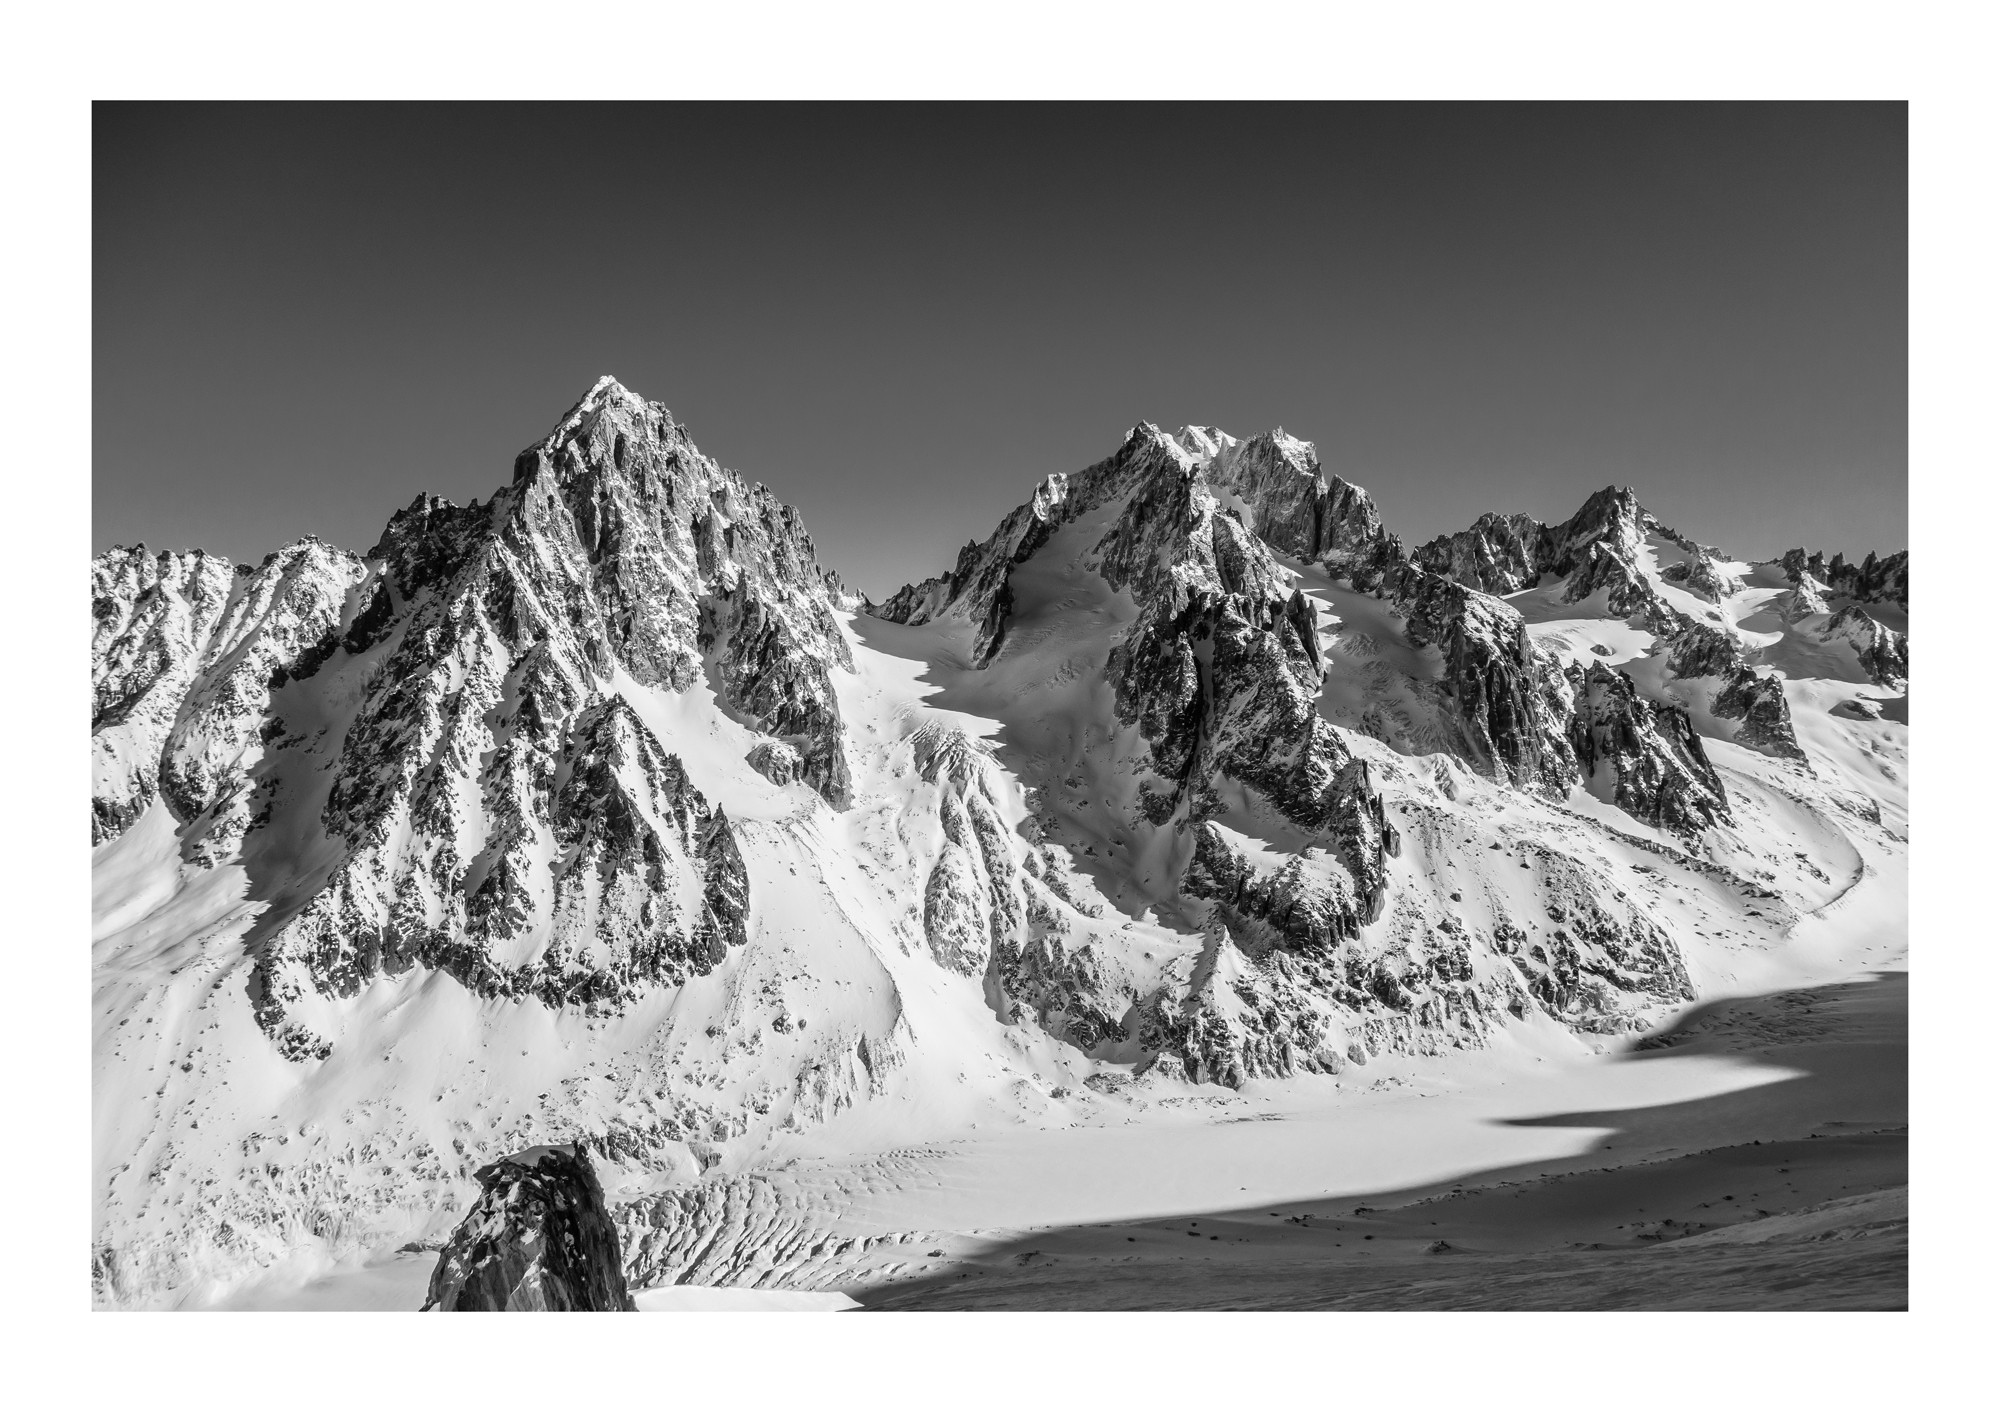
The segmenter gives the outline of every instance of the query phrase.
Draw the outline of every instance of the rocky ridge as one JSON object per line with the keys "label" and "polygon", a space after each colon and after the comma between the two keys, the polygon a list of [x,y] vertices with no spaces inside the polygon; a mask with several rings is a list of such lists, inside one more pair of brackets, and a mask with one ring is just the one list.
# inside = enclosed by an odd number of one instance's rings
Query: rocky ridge
{"label": "rocky ridge", "polygon": [[[1774,676],[1747,663],[1744,644],[1734,632],[1715,626],[1721,616],[1706,605],[1719,604],[1744,586],[1709,550],[1661,522],[1642,507],[1631,490],[1609,487],[1592,495],[1570,520],[1549,526],[1522,515],[1485,515],[1467,530],[1433,540],[1417,549],[1413,560],[1426,569],[1485,592],[1515,595],[1559,579],[1548,594],[1563,605],[1600,605],[1599,611],[1651,633],[1675,677],[1716,679],[1706,693],[1712,714],[1745,722],[1736,738],[1744,744],[1784,758],[1802,759],[1783,693]],[[1672,590],[1691,596],[1685,604],[1672,601]]]}
{"label": "rocky ridge", "polygon": [[1787,551],[1778,561],[1793,584],[1802,586],[1808,578],[1824,592],[1866,603],[1892,603],[1907,613],[1909,553],[1906,549],[1880,558],[1871,550],[1859,564],[1849,564],[1842,553],[1835,553],[1829,561],[1822,552],[1797,548]]}
{"label": "rocky ridge", "polygon": [[[1409,643],[1442,658],[1434,693],[1444,741],[1481,774],[1554,798],[1600,776],[1605,796],[1644,822],[1690,836],[1730,817],[1723,789],[1684,710],[1647,700],[1627,677],[1602,666],[1567,669],[1533,644],[1521,615],[1502,601],[1409,560],[1360,489],[1323,474],[1311,446],[1276,431],[1243,442],[1209,427],[1172,435],[1142,423],[1112,457],[1072,477],[1052,477],[984,543],[967,546],[951,574],[906,588],[869,612],[900,624],[961,620],[972,626],[972,664],[990,667],[1005,649],[1015,574],[1064,527],[1100,511],[1110,519],[1086,563],[1139,610],[1104,662],[1119,722],[1136,729],[1147,750],[1133,827],[1180,834],[1180,895],[1210,907],[1202,951],[1186,981],[1158,991],[1138,1007],[1141,1046],[1195,1078],[1236,1084],[1251,1076],[1339,1070],[1368,1047],[1348,1034],[1409,1043],[1400,1021],[1475,1038],[1504,1011],[1524,962],[1474,974],[1469,947],[1498,956],[1495,932],[1475,937],[1449,916],[1408,912],[1391,947],[1360,944],[1363,928],[1384,914],[1387,861],[1400,846],[1369,771],[1317,707],[1326,677],[1324,605],[1309,597],[1279,554],[1391,606]],[[1617,494],[1595,498],[1575,526],[1549,538],[1551,557],[1640,605],[1645,581],[1593,542],[1633,513]],[[1291,830],[1290,860],[1271,870],[1251,860],[1259,848],[1215,823],[1244,789]],[[1609,941],[1613,953],[1667,953],[1648,974],[1677,975],[1671,944],[1631,924],[1625,942]],[[1416,982],[1403,950],[1420,932],[1439,956]],[[1647,998],[1682,995],[1682,976],[1634,987]],[[1602,1000],[1632,975],[1605,965]],[[1619,1011],[1611,1002],[1593,1009],[1591,1024]]]}

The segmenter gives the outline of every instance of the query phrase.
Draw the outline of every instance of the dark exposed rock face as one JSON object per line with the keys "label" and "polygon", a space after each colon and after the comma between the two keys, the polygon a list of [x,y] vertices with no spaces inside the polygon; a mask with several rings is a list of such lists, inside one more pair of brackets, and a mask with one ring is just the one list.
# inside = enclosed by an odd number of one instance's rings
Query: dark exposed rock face
{"label": "dark exposed rock face", "polygon": [[1733,676],[1743,664],[1744,650],[1740,639],[1732,634],[1689,621],[1681,632],[1673,636],[1668,652],[1669,668],[1679,677]]}
{"label": "dark exposed rock face", "polygon": [[1639,566],[1644,543],[1651,536],[1679,550],[1683,558],[1660,569],[1660,577],[1714,603],[1734,589],[1706,550],[1646,512],[1630,489],[1608,487],[1593,494],[1569,521],[1547,526],[1525,515],[1484,515],[1469,529],[1421,545],[1413,557],[1421,567],[1483,592],[1504,595],[1535,586],[1546,575],[1564,580],[1562,601],[1575,604],[1602,590],[1609,610],[1616,616],[1652,615],[1660,605]]}
{"label": "dark exposed rock face", "polygon": [[[1609,487],[1593,494],[1569,521],[1549,526],[1524,515],[1485,515],[1467,530],[1426,543],[1413,556],[1419,566],[1485,593],[1508,595],[1534,586],[1546,575],[1564,580],[1563,602],[1577,603],[1603,590],[1610,611],[1621,617],[1645,610],[1653,599],[1636,563],[1644,538],[1651,533],[1671,541],[1704,564],[1708,561],[1701,550],[1646,514],[1631,490]],[[1699,574],[1712,580],[1712,567]]]}
{"label": "dark exposed rock face", "polygon": [[1227,844],[1212,822],[1194,826],[1195,850],[1180,883],[1188,895],[1217,902],[1236,914],[1268,925],[1293,950],[1329,952],[1360,934],[1353,898],[1338,888],[1338,876],[1308,866],[1302,857],[1294,857],[1276,873],[1260,874]]}
{"label": "dark exposed rock face", "polygon": [[1680,616],[1680,630],[1667,639],[1668,666],[1677,678],[1711,677],[1721,679],[1710,709],[1720,719],[1742,720],[1734,742],[1779,758],[1802,760],[1805,754],[1798,744],[1781,681],[1770,673],[1756,671],[1745,663],[1741,639]]}
{"label": "dark exposed rock face", "polygon": [[705,617],[713,629],[703,634],[703,647],[724,644],[716,666],[727,697],[763,731],[791,746],[799,758],[797,776],[839,809],[850,803],[850,778],[841,719],[828,674],[828,657],[851,669],[843,641],[829,623],[814,624],[822,635],[818,651],[802,635],[790,616],[773,610],[752,585],[741,584],[712,603]]}
{"label": "dark exposed rock face", "polygon": [[517,459],[513,496],[534,538],[582,550],[601,625],[623,664],[639,681],[685,692],[711,652],[721,696],[758,729],[802,744],[808,781],[838,807],[846,799],[847,777],[841,723],[829,672],[853,666],[831,610],[844,591],[836,578],[820,568],[796,511],[702,455],[664,406],[642,401],[606,378],[544,443]]}
{"label": "dark exposed rock face", "polygon": [[1469,529],[1428,542],[1415,552],[1414,561],[1428,571],[1489,594],[1508,594],[1533,586],[1543,571],[1544,555],[1542,544],[1545,526],[1525,514],[1503,515],[1483,514]]}
{"label": "dark exposed rock face", "polygon": [[1223,777],[1252,786],[1299,827],[1334,839],[1366,899],[1379,892],[1381,856],[1388,845],[1385,822],[1363,766],[1355,761],[1332,726],[1316,714],[1318,672],[1281,609],[1271,601],[1196,595],[1179,614],[1151,616],[1111,658],[1121,720],[1139,724],[1166,787],[1154,795],[1163,822],[1177,813],[1192,823],[1218,809],[1216,786]]}
{"label": "dark exposed rock face", "polygon": [[[1608,760],[1615,771],[1614,801],[1637,819],[1686,833],[1727,818],[1726,796],[1683,710],[1646,703],[1629,676],[1601,665],[1563,670],[1551,656],[1534,649],[1519,613],[1497,599],[1413,566],[1393,581],[1412,644],[1439,646],[1444,658],[1442,686],[1462,733],[1461,754],[1480,771],[1558,800]],[[1798,753],[1779,683],[1732,665],[1742,655],[1734,637],[1707,628],[1661,605],[1682,630],[1668,638],[1671,662],[1682,676],[1733,673],[1751,681],[1759,703],[1755,743],[1779,753]],[[1600,587],[1605,581],[1606,555],[1583,554],[1572,561]]]}
{"label": "dark exposed rock face", "polygon": [[1725,793],[1684,710],[1650,703],[1640,696],[1630,677],[1600,664],[1569,669],[1576,695],[1576,715],[1571,742],[1587,780],[1603,771],[1619,807],[1653,825],[1685,833],[1694,833],[1729,819]]}
{"label": "dark exposed rock face", "polygon": [[1462,732],[1462,755],[1483,772],[1558,798],[1577,782],[1581,770],[1569,740],[1570,688],[1555,660],[1535,650],[1520,614],[1499,600],[1412,565],[1394,582],[1398,599],[1407,611],[1406,632],[1414,646],[1438,646],[1444,658],[1443,686]]}
{"label": "dark exposed rock face", "polygon": [[1822,552],[1798,548],[1787,551],[1779,561],[1795,587],[1810,579],[1833,595],[1863,602],[1892,602],[1907,611],[1909,551],[1905,550],[1880,558],[1871,551],[1860,564],[1849,564],[1839,552],[1828,561]]}
{"label": "dark exposed rock face", "polygon": [[1384,569],[1403,558],[1400,542],[1388,534],[1366,491],[1324,471],[1311,444],[1288,436],[1281,428],[1238,443],[1212,428],[1189,428],[1179,439],[1183,448],[1205,459],[1204,478],[1219,493],[1239,499],[1250,509],[1249,530],[1281,554],[1323,566],[1367,590],[1374,587]]}
{"label": "dark exposed rock face", "polygon": [[442,1250],[423,1309],[445,1312],[637,1311],[624,1275],[619,1234],[609,1215],[593,1167],[581,1147],[539,1147],[508,1156],[477,1171],[482,1193]]}
{"label": "dark exposed rock face", "polygon": [[[1743,640],[1672,605],[1648,580],[1641,567],[1642,548],[1649,537],[1678,549],[1684,557],[1659,569],[1659,580],[1715,603],[1741,586],[1721,572],[1709,552],[1645,512],[1631,491],[1608,488],[1591,496],[1577,514],[1558,526],[1544,526],[1526,516],[1485,516],[1468,530],[1430,542],[1416,552],[1417,564],[1486,592],[1505,593],[1536,585],[1546,574],[1563,580],[1562,601],[1576,604],[1601,591],[1607,611],[1655,634],[1673,675],[1684,678],[1721,678],[1713,714],[1745,721],[1737,742],[1783,758],[1802,759],[1779,680],[1746,664]],[[1787,619],[1825,610],[1812,580],[1793,573],[1795,591],[1779,609]],[[1676,772],[1665,759],[1633,776],[1676,778]],[[1650,819],[1661,802],[1642,798],[1634,816]],[[1803,551],[1794,551],[1800,571],[1806,563]]]}
{"label": "dark exposed rock face", "polygon": [[[1232,513],[1224,512],[1193,464],[1174,462],[1132,492],[1119,521],[1098,547],[1105,581],[1145,606],[1141,618],[1106,662],[1120,721],[1139,725],[1162,785],[1149,796],[1154,823],[1177,819],[1183,828],[1219,811],[1218,785],[1226,778],[1253,788],[1300,828],[1329,840],[1354,880],[1349,925],[1375,913],[1383,885],[1383,857],[1395,842],[1367,773],[1316,708],[1323,672],[1313,608],[1297,590],[1288,590],[1268,550]],[[1173,447],[1153,428],[1140,433]]]}
{"label": "dark exposed rock face", "polygon": [[1686,589],[1690,592],[1711,602],[1719,602],[1737,587],[1736,582],[1721,574],[1710,555],[1695,549],[1687,559],[1677,564],[1668,565],[1661,570],[1662,579]]}
{"label": "dark exposed rock face", "polygon": [[1821,634],[1824,641],[1833,642],[1844,641],[1855,650],[1859,664],[1877,684],[1900,688],[1910,678],[1907,636],[1883,625],[1857,604],[1851,604],[1832,617]]}
{"label": "dark exposed rock face", "polygon": [[[1485,516],[1469,530],[1425,544],[1391,586],[1407,612],[1410,641],[1440,646],[1445,656],[1444,687],[1464,734],[1466,759],[1486,772],[1558,798],[1607,759],[1618,759],[1615,801],[1636,817],[1683,831],[1727,815],[1723,792],[1683,714],[1668,706],[1653,712],[1627,677],[1603,667],[1565,672],[1532,645],[1518,613],[1487,594],[1519,592],[1553,577],[1562,581],[1561,600],[1576,604],[1601,593],[1607,611],[1649,629],[1661,639],[1676,675],[1725,675],[1738,671],[1743,653],[1736,636],[1697,621],[1661,598],[1640,567],[1648,536],[1674,545],[1687,557],[1660,576],[1714,601],[1732,589],[1704,550],[1647,514],[1630,491],[1607,487],[1560,525],[1544,526],[1526,516]],[[1771,738],[1790,739],[1780,691],[1775,716],[1766,711]]]}
{"label": "dark exposed rock face", "polygon": [[1781,681],[1773,676],[1758,673],[1740,666],[1727,680],[1713,701],[1712,712],[1718,717],[1743,721],[1736,738],[1737,743],[1783,758],[1804,759],[1804,753],[1797,743]]}
{"label": "dark exposed rock face", "polygon": [[[1155,996],[1142,1014],[1141,1027],[1148,1047],[1162,1054],[1161,1064],[1195,1082],[1239,1087],[1254,1076],[1280,1077],[1301,1072],[1338,1073],[1350,1062],[1341,1033],[1335,1028],[1329,1001],[1346,992],[1336,964],[1277,953],[1268,965],[1258,966],[1238,947],[1226,926],[1211,925],[1185,996]],[[1348,997],[1365,1005],[1368,999],[1356,991]]]}

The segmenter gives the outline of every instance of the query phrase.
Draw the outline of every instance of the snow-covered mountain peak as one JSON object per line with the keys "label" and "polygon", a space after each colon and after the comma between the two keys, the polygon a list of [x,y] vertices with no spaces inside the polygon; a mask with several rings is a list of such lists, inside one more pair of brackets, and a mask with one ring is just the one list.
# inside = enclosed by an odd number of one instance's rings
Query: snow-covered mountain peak
{"label": "snow-covered mountain peak", "polygon": [[1644,1027],[1901,863],[1907,558],[1738,564],[1664,529],[1629,490],[1607,487],[1562,525],[1496,514],[1410,554],[1360,488],[1324,470],[1310,441],[1141,423],[1095,465],[1046,477],[949,571],[856,612],[792,509],[703,453],[665,408],[601,378],[483,501],[417,496],[363,559],[307,538],[253,564],[118,548],[93,561],[93,842],[97,886],[98,1286],[106,1301],[142,1301],[206,1275],[231,1278],[304,1241],[398,1243],[436,1231],[487,1160],[537,1143],[583,1141],[608,1162],[634,1277],[762,1270],[763,1245],[830,1253],[842,1243],[769,1206],[771,1154],[904,1148],[981,1127],[1123,1122],[1150,1103],[1205,1101],[1186,1085],[1334,1077],[1518,1041],[1549,1051]]}
{"label": "snow-covered mountain peak", "polygon": [[1177,432],[1174,439],[1182,448],[1200,460],[1210,459],[1219,452],[1238,443],[1236,438],[1216,427],[1189,425]]}
{"label": "snow-covered mountain peak", "polygon": [[664,405],[652,402],[632,392],[611,373],[599,377],[556,425],[544,444],[556,442],[584,419],[609,408],[620,408],[631,414],[656,413],[671,422],[671,417]]}

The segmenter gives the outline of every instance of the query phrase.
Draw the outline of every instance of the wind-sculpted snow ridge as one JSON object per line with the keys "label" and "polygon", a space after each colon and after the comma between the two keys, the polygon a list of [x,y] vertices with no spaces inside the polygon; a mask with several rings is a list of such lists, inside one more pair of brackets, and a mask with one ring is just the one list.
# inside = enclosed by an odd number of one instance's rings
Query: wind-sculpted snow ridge
{"label": "wind-sculpted snow ridge", "polygon": [[308,538],[254,565],[120,548],[93,563],[94,1283],[102,1304],[182,1304],[414,1240],[433,1249],[479,1197],[481,1168],[524,1148],[578,1143],[594,1154],[634,1288],[676,1279],[825,1288],[920,1265],[949,1234],[854,1214],[928,1178],[930,1154],[979,1130],[1143,1123],[1267,1079],[1354,1086],[1403,1065],[1637,1031],[1842,908],[1877,916],[1905,854],[1907,615],[1893,595],[1908,561],[1738,563],[1659,526],[1629,492],[1604,491],[1562,526],[1497,516],[1413,554],[1304,440],[1138,425],[1097,465],[1049,479],[945,574],[864,606],[821,566],[795,512],[701,453],[669,412],[605,378],[516,463],[510,484],[469,505],[419,495],[360,558]]}

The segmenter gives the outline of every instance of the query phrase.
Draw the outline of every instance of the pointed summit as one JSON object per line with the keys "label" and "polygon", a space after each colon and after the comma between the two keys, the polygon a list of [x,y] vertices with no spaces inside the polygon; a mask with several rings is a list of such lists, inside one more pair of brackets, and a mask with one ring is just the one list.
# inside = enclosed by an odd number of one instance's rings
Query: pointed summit
{"label": "pointed summit", "polygon": [[620,405],[632,408],[643,408],[653,405],[630,390],[614,375],[609,373],[600,376],[578,402],[574,410],[595,410],[614,405]]}
{"label": "pointed summit", "polygon": [[[651,439],[681,443],[693,451],[693,445],[665,405],[642,398],[625,387],[613,374],[601,375],[586,392],[536,445],[522,452],[515,463],[515,482],[525,479],[536,460],[555,463],[567,469],[594,462],[587,449],[594,443],[605,440],[595,434],[608,422],[615,423],[606,448],[614,451],[639,431]],[[565,446],[585,447],[584,455],[565,458],[560,453]],[[622,472],[625,463],[614,455],[613,462]]]}

